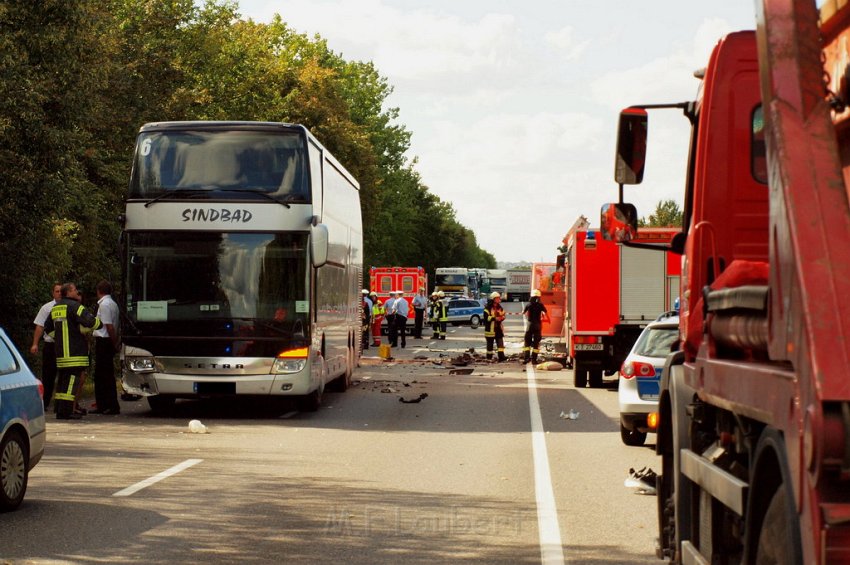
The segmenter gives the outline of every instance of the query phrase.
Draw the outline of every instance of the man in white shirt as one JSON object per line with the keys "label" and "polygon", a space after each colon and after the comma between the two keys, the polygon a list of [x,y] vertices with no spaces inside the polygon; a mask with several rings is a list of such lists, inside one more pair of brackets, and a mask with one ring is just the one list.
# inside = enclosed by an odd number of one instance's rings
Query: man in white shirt
{"label": "man in white shirt", "polygon": [[407,301],[404,297],[402,291],[395,291],[396,299],[391,304],[391,309],[395,314],[389,339],[391,345],[395,347],[398,342],[398,336],[400,336],[401,344],[401,348],[406,348],[406,325],[409,314],[409,305]]}
{"label": "man in white shirt", "polygon": [[31,354],[37,354],[39,342],[43,337],[45,344],[42,349],[41,368],[41,378],[44,389],[43,399],[45,408],[48,406],[52,397],[56,379],[57,368],[56,363],[56,352],[53,342],[53,337],[44,333],[44,325],[53,307],[61,297],[61,283],[54,283],[52,289],[53,300],[42,305],[34,321],[34,329],[33,338],[30,350]]}
{"label": "man in white shirt", "polygon": [[101,321],[103,326],[93,332],[95,339],[95,363],[94,376],[96,409],[91,412],[98,414],[113,415],[120,413],[114,369],[114,356],[118,349],[120,341],[118,332],[119,324],[119,307],[111,297],[112,287],[110,281],[102,280],[96,286],[98,301],[97,316]]}

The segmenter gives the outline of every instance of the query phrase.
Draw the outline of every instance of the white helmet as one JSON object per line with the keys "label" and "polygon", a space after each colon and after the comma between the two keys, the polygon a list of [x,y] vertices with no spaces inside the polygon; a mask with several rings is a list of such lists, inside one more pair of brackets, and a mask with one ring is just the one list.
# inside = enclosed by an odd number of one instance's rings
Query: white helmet
{"label": "white helmet", "polygon": [[493,291],[489,296],[490,299],[494,299],[502,297],[501,296],[499,292]]}
{"label": "white helmet", "polygon": [[441,298],[445,297],[445,295],[444,291],[440,290],[437,294],[439,298]]}
{"label": "white helmet", "polygon": [[369,290],[364,288],[363,290],[362,288],[362,294],[367,295],[369,295]]}
{"label": "white helmet", "polygon": [[541,291],[537,289],[533,289],[531,293],[531,297],[541,297]]}

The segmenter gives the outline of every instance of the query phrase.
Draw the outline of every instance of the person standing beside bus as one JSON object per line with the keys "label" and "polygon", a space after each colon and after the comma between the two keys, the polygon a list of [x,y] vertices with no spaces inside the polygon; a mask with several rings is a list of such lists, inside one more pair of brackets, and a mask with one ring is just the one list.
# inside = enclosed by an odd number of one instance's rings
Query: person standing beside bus
{"label": "person standing beside bus", "polygon": [[385,316],[385,309],[379,300],[376,292],[374,290],[369,294],[373,304],[372,309],[371,327],[372,333],[372,345],[378,348],[381,344],[381,337],[382,323]]}
{"label": "person standing beside bus", "polygon": [[111,282],[102,279],[96,286],[98,300],[97,317],[102,322],[102,327],[93,332],[95,340],[95,359],[94,378],[96,406],[94,413],[109,415],[120,414],[120,407],[117,397],[117,390],[114,369],[114,357],[119,345],[118,327],[119,321],[119,313],[118,306],[111,296],[113,292]]}
{"label": "person standing beside bus", "polygon": [[81,295],[74,283],[64,283],[61,288],[61,298],[53,307],[43,329],[49,333],[54,333],[58,379],[55,401],[56,419],[79,419],[82,415],[74,412],[76,396],[76,387],[89,363],[88,345],[80,326],[96,330],[102,327],[102,322],[80,303]]}
{"label": "person standing beside bus", "polygon": [[362,347],[364,350],[369,348],[369,332],[371,327],[372,311],[373,304],[369,297],[369,291],[366,289],[362,289],[362,297],[361,320],[362,326],[361,339]]}
{"label": "person standing beside bus", "polygon": [[52,290],[53,299],[42,305],[34,321],[34,327],[33,338],[30,350],[31,354],[37,354],[39,342],[43,338],[44,342],[41,359],[41,378],[44,389],[43,401],[45,409],[49,404],[53,394],[57,371],[56,364],[56,352],[53,337],[44,333],[44,326],[54,305],[61,299],[61,291],[62,283],[53,283]]}
{"label": "person standing beside bus", "polygon": [[502,324],[505,318],[505,313],[500,303],[502,298],[499,293],[494,291],[490,294],[490,298],[487,303],[484,309],[484,318],[485,320],[484,333],[486,344],[486,358],[489,360],[493,358],[494,342],[497,349],[497,361],[502,362],[506,360],[504,341],[504,333]]}
{"label": "person standing beside bus", "polygon": [[523,314],[527,319],[528,326],[524,338],[523,356],[522,363],[527,364],[530,360],[533,364],[537,364],[537,359],[539,352],[539,347],[542,337],[542,322],[548,319],[548,313],[546,307],[541,302],[541,291],[537,289],[532,290],[530,300],[523,310]]}

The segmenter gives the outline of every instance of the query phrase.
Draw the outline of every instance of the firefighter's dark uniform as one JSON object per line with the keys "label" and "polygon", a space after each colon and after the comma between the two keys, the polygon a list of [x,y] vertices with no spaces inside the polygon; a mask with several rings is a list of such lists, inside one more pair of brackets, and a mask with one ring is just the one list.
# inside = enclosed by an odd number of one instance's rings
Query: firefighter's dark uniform
{"label": "firefighter's dark uniform", "polygon": [[45,331],[53,334],[56,351],[57,372],[58,378],[55,396],[55,407],[58,419],[69,419],[72,415],[75,399],[75,387],[81,378],[81,374],[89,365],[88,343],[81,331],[81,326],[95,330],[102,326],[102,322],[79,302],[64,296],[52,309],[49,317],[45,324]]}
{"label": "firefighter's dark uniform", "polygon": [[497,355],[498,361],[504,361],[506,360],[502,322],[505,317],[504,309],[490,298],[484,310],[484,333],[486,344],[486,359],[493,359],[494,341],[497,348]]}
{"label": "firefighter's dark uniform", "polygon": [[430,303],[429,317],[433,330],[432,339],[443,339],[444,341],[447,331],[447,322],[448,318],[447,309],[445,303],[436,296],[432,295]]}
{"label": "firefighter's dark uniform", "polygon": [[543,315],[547,313],[547,309],[540,301],[539,297],[532,297],[530,302],[525,307],[523,313],[527,316],[528,326],[524,336],[523,359],[523,363],[527,363],[530,355],[531,362],[536,364],[541,340],[542,320]]}

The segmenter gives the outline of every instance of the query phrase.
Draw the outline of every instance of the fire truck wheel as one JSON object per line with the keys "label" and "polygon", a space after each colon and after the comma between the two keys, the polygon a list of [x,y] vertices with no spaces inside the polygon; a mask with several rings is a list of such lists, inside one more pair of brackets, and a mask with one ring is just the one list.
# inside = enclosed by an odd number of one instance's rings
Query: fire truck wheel
{"label": "fire truck wheel", "polygon": [[576,367],[574,371],[574,386],[581,389],[585,388],[587,384],[588,374],[587,370]]}
{"label": "fire truck wheel", "polygon": [[791,541],[792,531],[789,527],[789,511],[793,513],[792,509],[787,508],[784,484],[780,484],[767,509],[759,536],[755,565],[796,565],[801,562],[794,558],[794,547]]}
{"label": "fire truck wheel", "polygon": [[601,388],[603,385],[603,375],[601,369],[596,369],[589,371],[589,379],[591,388]]}

